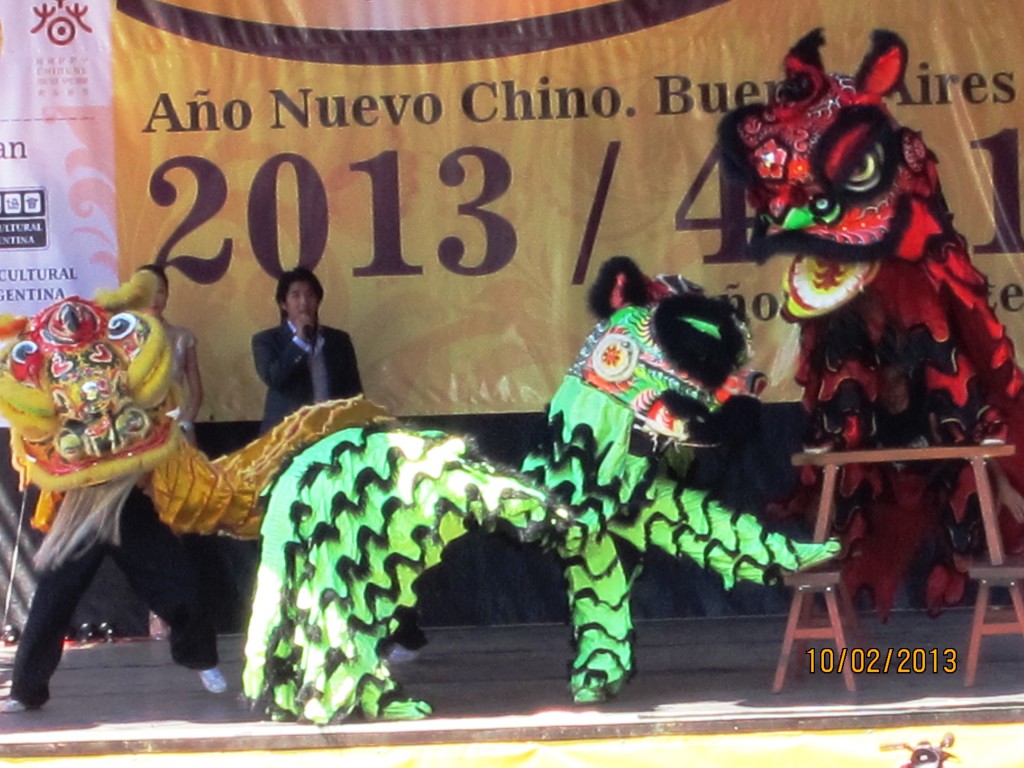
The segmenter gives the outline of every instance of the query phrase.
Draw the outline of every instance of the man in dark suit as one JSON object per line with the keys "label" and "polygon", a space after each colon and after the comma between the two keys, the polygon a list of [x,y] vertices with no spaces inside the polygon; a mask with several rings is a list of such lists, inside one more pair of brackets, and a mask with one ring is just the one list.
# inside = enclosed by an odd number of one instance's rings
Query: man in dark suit
{"label": "man in dark suit", "polygon": [[324,294],[322,284],[310,270],[300,267],[283,273],[279,279],[275,296],[281,315],[281,325],[256,333],[252,339],[253,356],[258,375],[268,387],[260,432],[266,433],[286,416],[304,405],[329,399],[354,397],[363,393],[354,347],[348,334],[341,330],[321,325],[318,319],[318,310]]}

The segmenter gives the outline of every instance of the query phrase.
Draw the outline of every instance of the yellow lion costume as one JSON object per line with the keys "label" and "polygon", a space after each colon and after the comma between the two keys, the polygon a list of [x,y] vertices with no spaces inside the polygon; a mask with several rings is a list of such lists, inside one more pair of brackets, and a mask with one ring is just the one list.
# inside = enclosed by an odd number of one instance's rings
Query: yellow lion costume
{"label": "yellow lion costume", "polygon": [[332,401],[304,408],[241,450],[213,461],[184,440],[177,424],[179,394],[171,376],[172,351],[160,320],[147,311],[158,278],[143,270],[115,291],[101,292],[92,300],[71,296],[30,317],[0,316],[0,337],[11,340],[0,355],[0,413],[10,421],[12,457],[23,487],[31,482],[42,490],[32,523],[37,529],[48,531],[56,522],[59,497],[68,489],[98,485],[122,478],[143,475],[160,518],[176,532],[225,533],[241,538],[256,538],[262,516],[256,497],[285,456],[338,428],[384,418],[383,410],[366,400]]}

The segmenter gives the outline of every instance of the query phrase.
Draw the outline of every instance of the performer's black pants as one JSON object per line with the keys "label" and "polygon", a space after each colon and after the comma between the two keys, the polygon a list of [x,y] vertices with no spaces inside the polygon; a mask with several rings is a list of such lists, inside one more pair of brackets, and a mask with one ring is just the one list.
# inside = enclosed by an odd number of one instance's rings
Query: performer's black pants
{"label": "performer's black pants", "polygon": [[120,517],[120,545],[101,543],[41,574],[15,657],[10,695],[30,707],[42,706],[49,698],[49,682],[61,659],[64,639],[75,609],[93,579],[105,556],[109,554],[124,573],[132,587],[149,608],[169,624],[171,656],[175,662],[188,668],[200,670],[217,666],[216,630],[203,609],[195,570],[178,537],[159,520],[149,498],[136,488],[130,494]]}
{"label": "performer's black pants", "polygon": [[400,607],[395,610],[394,618],[398,624],[396,630],[386,640],[398,644],[409,650],[419,650],[428,644],[427,638],[419,624],[417,610],[413,608]]}

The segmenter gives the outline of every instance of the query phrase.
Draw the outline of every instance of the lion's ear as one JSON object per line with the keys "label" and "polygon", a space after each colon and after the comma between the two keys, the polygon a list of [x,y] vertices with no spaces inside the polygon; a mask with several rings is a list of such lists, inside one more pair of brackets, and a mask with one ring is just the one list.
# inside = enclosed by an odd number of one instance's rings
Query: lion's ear
{"label": "lion's ear", "polygon": [[95,302],[108,311],[115,312],[127,309],[143,309],[150,306],[159,286],[159,276],[147,270],[141,270],[134,273],[130,280],[120,285],[117,289],[96,291]]}
{"label": "lion's ear", "polygon": [[643,306],[649,302],[648,279],[633,260],[625,256],[614,256],[604,263],[589,293],[589,305],[592,312],[601,319],[607,319],[616,311],[627,305]]}
{"label": "lion's ear", "polygon": [[875,30],[872,37],[872,46],[861,65],[856,77],[856,85],[859,92],[872,94],[883,97],[893,92],[903,81],[907,64],[908,54],[906,44],[898,34],[887,30]]}
{"label": "lion's ear", "polygon": [[788,52],[784,60],[784,66],[787,79],[793,78],[799,75],[813,75],[814,80],[821,80],[825,75],[825,71],[821,56],[820,49],[826,44],[822,28],[816,28],[800,39]]}

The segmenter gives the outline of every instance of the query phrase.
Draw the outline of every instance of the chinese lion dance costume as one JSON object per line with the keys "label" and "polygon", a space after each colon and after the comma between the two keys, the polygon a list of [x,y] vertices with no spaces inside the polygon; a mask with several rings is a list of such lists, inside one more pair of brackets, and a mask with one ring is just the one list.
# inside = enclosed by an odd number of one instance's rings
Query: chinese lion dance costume
{"label": "chinese lion dance costume", "polygon": [[[900,125],[885,107],[885,98],[901,86],[907,63],[907,47],[896,34],[879,29],[856,75],[827,74],[820,56],[824,35],[817,29],[798,42],[785,57],[785,80],[768,103],[744,106],[726,115],[719,128],[719,142],[726,168],[743,181],[756,217],[750,252],[759,263],[782,253],[792,256],[784,281],[786,319],[800,326],[800,349],[796,377],[810,421],[809,447],[844,449],[907,445],[964,444],[1024,439],[1023,380],[1011,342],[987,301],[987,278],[972,264],[965,240],[954,228],[936,173],[937,161],[920,134]],[[964,592],[966,561],[981,545],[974,479],[962,461],[936,466],[848,465],[841,480],[838,522],[851,555],[844,565],[844,581],[852,593],[869,588],[884,618],[916,557],[932,559],[923,600],[932,612],[959,601]],[[1004,501],[1024,488],[1024,463],[1016,457],[1001,460],[996,470]],[[1005,512],[1001,522],[1008,549],[1020,551],[1021,527]]]}
{"label": "chinese lion dance costume", "polygon": [[576,653],[569,684],[576,702],[599,702],[615,694],[633,671],[633,633],[628,596],[639,565],[626,566],[622,550],[657,547],[719,573],[728,588],[738,579],[768,580],[781,571],[810,567],[836,555],[838,542],[800,543],[765,529],[754,516],[732,512],[683,482],[689,444],[706,442],[751,414],[747,385],[748,336],[727,302],[707,297],[680,278],[648,279],[631,260],[619,257],[607,263],[591,297],[601,319],[551,403],[548,439],[514,472],[486,461],[461,437],[437,431],[408,429],[365,400],[335,401],[307,407],[238,452],[212,461],[179,436],[168,348],[158,320],[144,312],[147,274],[93,302],[72,296],[30,319],[8,317],[0,329],[13,338],[0,361],[0,410],[10,421],[14,459],[24,478],[44,490],[33,522],[55,537],[110,535],[100,520],[61,520],[60,495],[68,489],[141,475],[161,519],[176,531],[262,537],[262,553],[246,645],[243,692],[258,710],[269,717],[327,723],[358,713],[370,719],[424,717],[432,711],[427,703],[405,699],[379,649],[394,625],[396,609],[416,605],[415,581],[423,571],[439,563],[448,544],[477,527],[551,548],[564,562]]}

